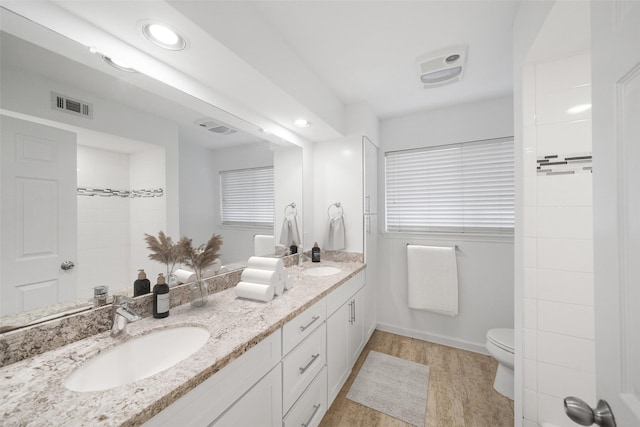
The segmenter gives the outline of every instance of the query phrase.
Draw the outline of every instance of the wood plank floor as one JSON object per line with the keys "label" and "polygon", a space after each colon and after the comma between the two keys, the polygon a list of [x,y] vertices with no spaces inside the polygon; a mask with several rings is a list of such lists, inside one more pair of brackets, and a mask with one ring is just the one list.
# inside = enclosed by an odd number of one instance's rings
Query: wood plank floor
{"label": "wood plank floor", "polygon": [[320,424],[321,427],[375,427],[404,427],[408,424],[347,399],[346,395],[369,351],[373,350],[427,365],[430,370],[425,427],[509,427],[514,425],[513,401],[497,393],[492,386],[497,363],[494,359],[488,356],[376,330],[367,344],[345,384]]}

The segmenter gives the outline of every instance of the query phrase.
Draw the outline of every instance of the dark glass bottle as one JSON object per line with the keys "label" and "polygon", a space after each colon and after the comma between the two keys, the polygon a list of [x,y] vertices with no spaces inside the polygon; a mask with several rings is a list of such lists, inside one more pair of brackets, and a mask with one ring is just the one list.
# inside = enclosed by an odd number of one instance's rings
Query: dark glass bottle
{"label": "dark glass bottle", "polygon": [[296,254],[298,251],[298,249],[296,241],[294,240],[291,245],[290,248],[290,254]]}
{"label": "dark glass bottle", "polygon": [[147,294],[151,292],[150,282],[147,278],[144,269],[138,269],[138,279],[134,281],[134,287],[133,296],[136,297],[142,295]]}
{"label": "dark glass bottle", "polygon": [[311,258],[312,262],[320,262],[320,249],[317,242],[315,242],[311,252]]}
{"label": "dark glass bottle", "polygon": [[164,318],[169,316],[170,301],[169,292],[169,286],[165,283],[165,278],[161,272],[158,276],[157,283],[153,288],[153,318]]}

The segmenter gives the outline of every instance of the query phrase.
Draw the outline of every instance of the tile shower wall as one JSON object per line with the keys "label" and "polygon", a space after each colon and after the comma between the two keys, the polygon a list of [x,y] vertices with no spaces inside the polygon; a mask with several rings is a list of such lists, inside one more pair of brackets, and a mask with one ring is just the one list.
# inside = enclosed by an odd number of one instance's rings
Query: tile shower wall
{"label": "tile shower wall", "polygon": [[[77,196],[78,210],[78,261],[77,266],[78,294],[90,298],[93,294],[92,287],[99,285],[108,285],[110,290],[123,287],[123,284],[128,282],[126,274],[129,270],[129,256],[130,250],[129,231],[130,215],[128,198],[92,196]],[[77,149],[77,187],[119,190],[129,190],[129,155],[80,145]]]}
{"label": "tile shower wall", "polygon": [[[547,422],[569,427],[575,425],[564,415],[562,398],[576,394],[595,406],[595,374],[592,211],[591,136],[590,93],[590,54],[583,53],[570,57],[528,66],[524,71],[523,86],[524,110],[524,138],[523,157],[524,179],[524,237],[523,364],[523,415],[527,426]],[[569,114],[570,108],[584,105],[584,110]]]}
{"label": "tile shower wall", "polygon": [[[152,282],[158,272],[164,272],[164,266],[147,258],[148,251],[144,242],[144,233],[156,234],[160,230],[166,230],[166,197],[142,197],[138,198],[118,197],[80,196],[76,197],[78,202],[78,261],[77,265],[78,294],[90,298],[93,293],[92,288],[97,285],[108,285],[110,292],[125,289],[130,290],[138,268],[144,268]],[[78,156],[78,168],[77,183],[78,187],[118,190],[165,189],[165,148],[156,148],[133,154],[122,153],[79,145],[77,150]]]}

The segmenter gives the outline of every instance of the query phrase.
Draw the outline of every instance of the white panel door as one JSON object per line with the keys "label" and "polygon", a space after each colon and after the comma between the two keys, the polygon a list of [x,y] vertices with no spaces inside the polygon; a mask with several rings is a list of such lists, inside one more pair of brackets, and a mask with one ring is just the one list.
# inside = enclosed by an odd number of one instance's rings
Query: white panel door
{"label": "white panel door", "polygon": [[593,1],[592,6],[592,48],[593,106],[594,260],[596,332],[596,376],[598,398],[608,402],[619,426],[640,426],[640,1]]}
{"label": "white panel door", "polygon": [[61,266],[64,261],[76,262],[77,242],[76,219],[76,135],[70,132],[2,115],[1,120],[1,226],[1,291],[0,316],[33,309],[76,297],[76,274],[74,269],[63,270]]}

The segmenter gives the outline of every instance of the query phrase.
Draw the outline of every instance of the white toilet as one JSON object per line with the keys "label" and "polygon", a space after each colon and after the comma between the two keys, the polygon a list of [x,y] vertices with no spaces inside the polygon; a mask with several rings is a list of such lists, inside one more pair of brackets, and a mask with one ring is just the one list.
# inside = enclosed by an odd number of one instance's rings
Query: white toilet
{"label": "white toilet", "polygon": [[498,366],[494,383],[494,389],[503,395],[513,400],[514,396],[514,329],[498,328],[487,331],[487,336],[486,347],[488,351],[498,362]]}

